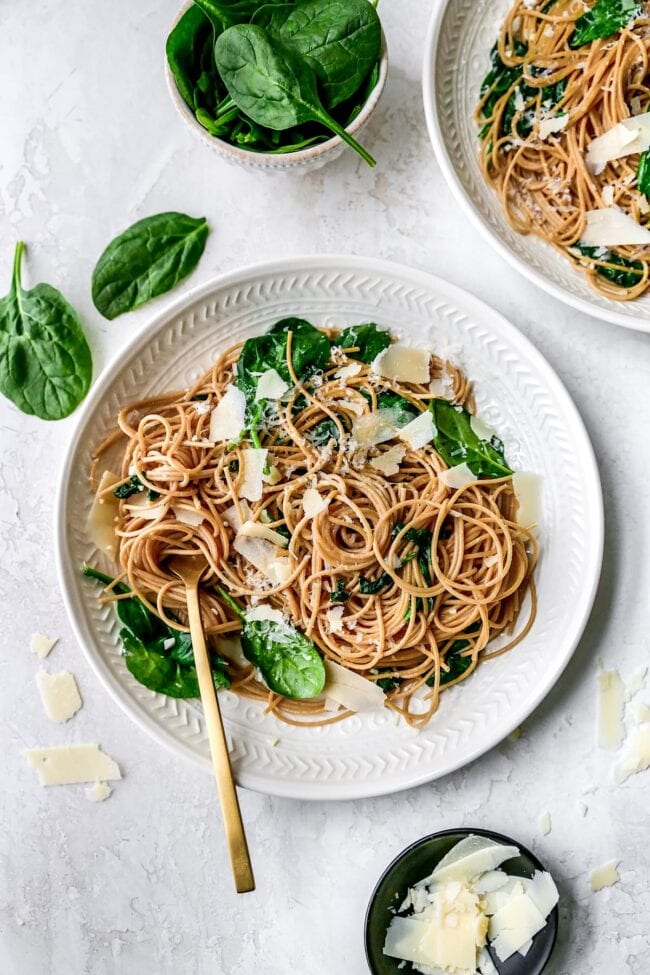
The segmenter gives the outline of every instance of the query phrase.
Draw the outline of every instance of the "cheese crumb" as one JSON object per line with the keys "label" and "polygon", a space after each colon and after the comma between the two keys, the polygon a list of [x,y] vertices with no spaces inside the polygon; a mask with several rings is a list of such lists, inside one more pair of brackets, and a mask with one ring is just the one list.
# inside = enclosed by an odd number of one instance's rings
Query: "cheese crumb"
{"label": "cheese crumb", "polygon": [[74,675],[68,672],[50,673],[41,669],[36,676],[37,685],[46,714],[52,720],[59,723],[63,723],[73,717],[82,706],[82,702]]}
{"label": "cheese crumb", "polygon": [[631,776],[647,769],[650,765],[650,723],[645,723],[634,729],[629,736],[621,758],[615,767],[615,778],[619,784],[625,781]]}
{"label": "cheese crumb", "polygon": [[112,790],[108,783],[103,781],[99,781],[90,786],[85,789],[85,795],[88,800],[92,802],[100,802],[105,800],[112,794]]}
{"label": "cheese crumb", "polygon": [[328,632],[334,633],[339,632],[343,629],[343,620],[344,606],[336,606],[329,609],[325,615]]}
{"label": "cheese crumb", "polygon": [[620,878],[618,870],[618,861],[614,860],[593,870],[590,875],[590,884],[592,891],[597,892],[606,887],[609,887],[617,883]]}
{"label": "cheese crumb", "polygon": [[543,835],[549,835],[552,829],[552,824],[551,815],[549,811],[545,811],[540,815],[539,820],[539,827]]}
{"label": "cheese crumb", "polygon": [[36,653],[39,658],[43,659],[47,657],[57,642],[58,638],[50,638],[43,634],[35,633],[31,636],[30,643],[30,650],[35,653]]}

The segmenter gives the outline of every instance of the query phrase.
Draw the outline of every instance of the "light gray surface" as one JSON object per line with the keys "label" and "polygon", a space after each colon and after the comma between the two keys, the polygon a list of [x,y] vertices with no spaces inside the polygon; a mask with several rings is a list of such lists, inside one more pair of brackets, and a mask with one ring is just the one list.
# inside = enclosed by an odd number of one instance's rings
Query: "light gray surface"
{"label": "light gray surface", "polygon": [[[25,417],[1,401],[0,600],[5,648],[0,658],[1,727],[6,786],[1,790],[0,959],[1,975],[235,975],[364,975],[363,914],[373,884],[390,858],[409,842],[433,830],[465,823],[509,832],[536,851],[555,873],[562,895],[562,937],[549,975],[645,975],[648,968],[648,772],[614,788],[611,777],[612,756],[594,748],[596,658],[628,675],[647,660],[647,596],[649,588],[648,457],[650,350],[647,337],[600,324],[547,299],[490,252],[450,199],[427,142],[420,100],[420,55],[430,5],[418,0],[385,3],[383,13],[392,61],[387,89],[365,138],[380,164],[373,173],[349,154],[314,176],[266,178],[230,169],[189,137],[168,103],[161,67],[164,38],[176,4],[47,0],[35,5],[6,0],[0,8],[0,213],[0,263],[7,283],[14,241],[20,236],[30,244],[24,279],[56,283],[84,316],[99,370],[149,317],[155,306],[111,323],[101,321],[90,303],[89,282],[94,260],[113,234],[141,215],[174,208],[208,216],[214,231],[192,285],[238,265],[287,254],[348,252],[393,258],[432,271],[474,292],[518,324],[545,353],[569,388],[589,428],[601,467],[607,518],[605,567],[594,613],[577,653],[557,688],[525,725],[522,736],[441,782],[386,799],[319,805],[241,794],[259,889],[238,899],[232,892],[212,781],[199,771],[171,757],[131,725],[97,684],[71,634],[56,587],[51,536],[54,480],[73,420],[51,425]],[[120,764],[126,776],[103,805],[86,802],[83,786],[42,790],[19,754],[24,747],[97,739]],[[45,666],[50,670],[71,669],[77,676],[85,706],[67,727],[52,725],[43,715],[34,680],[40,662],[26,647],[35,629],[61,637]],[[613,857],[621,859],[621,883],[593,896],[587,882],[590,867]],[[536,819],[547,808],[553,814],[553,832],[543,839]],[[585,819],[577,809],[582,792],[594,785]]]}

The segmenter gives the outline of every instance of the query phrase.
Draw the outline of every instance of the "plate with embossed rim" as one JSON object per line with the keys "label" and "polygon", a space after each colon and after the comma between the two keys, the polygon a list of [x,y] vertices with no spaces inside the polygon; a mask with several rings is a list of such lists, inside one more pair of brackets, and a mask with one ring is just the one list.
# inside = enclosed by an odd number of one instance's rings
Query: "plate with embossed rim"
{"label": "plate with embossed rim", "polygon": [[537,237],[519,235],[509,226],[496,192],[484,179],[479,166],[479,142],[473,116],[482,81],[489,68],[489,56],[506,12],[510,6],[510,0],[441,0],[432,16],[425,45],[423,72],[423,97],[428,130],[442,172],[463,210],[499,253],[527,278],[556,298],[585,313],[614,324],[646,332],[650,331],[650,294],[629,303],[611,300],[597,293],[588,283],[586,278],[557,250]]}
{"label": "plate with embossed rim", "polygon": [[224,275],[164,310],[125,348],[99,378],[84,405],[62,469],[57,500],[57,562],[65,603],[79,640],[99,678],[129,716],[161,742],[210,769],[209,752],[200,703],[163,697],[139,685],[127,671],[119,649],[118,624],[111,607],[99,605],[97,590],[79,573],[83,560],[105,565],[85,531],[91,499],[85,475],[93,448],[113,425],[118,410],[125,404],[159,391],[191,385],[226,345],[262,331],[279,319],[293,314],[330,327],[372,319],[402,338],[433,348],[457,361],[474,381],[478,409],[503,435],[512,466],[537,472],[543,477],[541,556],[537,574],[539,612],[532,630],[515,650],[478,669],[476,676],[444,693],[439,711],[423,731],[412,730],[388,710],[353,716],[337,724],[308,729],[285,725],[254,703],[226,691],[219,692],[239,784],[261,791],[300,798],[353,798],[397,791],[439,777],[473,760],[499,742],[528,716],[557,680],[578,642],[592,605],[601,565],[603,528],[600,484],[592,450],[580,417],[560,381],[537,350],[511,324],[475,298],[435,277],[403,266],[366,258],[333,256],[296,259],[255,266]]}

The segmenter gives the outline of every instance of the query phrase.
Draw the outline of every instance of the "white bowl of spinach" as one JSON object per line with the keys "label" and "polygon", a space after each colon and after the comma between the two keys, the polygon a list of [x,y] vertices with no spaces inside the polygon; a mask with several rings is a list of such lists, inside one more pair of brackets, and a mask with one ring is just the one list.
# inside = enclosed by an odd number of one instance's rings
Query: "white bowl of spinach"
{"label": "white bowl of spinach", "polygon": [[283,0],[271,3],[266,0],[194,0],[183,5],[166,41],[166,77],[172,101],[185,122],[205,142],[231,162],[266,171],[315,169],[341,154],[347,145],[371,166],[376,161],[357,139],[381,97],[387,74],[386,41],[372,0]]}

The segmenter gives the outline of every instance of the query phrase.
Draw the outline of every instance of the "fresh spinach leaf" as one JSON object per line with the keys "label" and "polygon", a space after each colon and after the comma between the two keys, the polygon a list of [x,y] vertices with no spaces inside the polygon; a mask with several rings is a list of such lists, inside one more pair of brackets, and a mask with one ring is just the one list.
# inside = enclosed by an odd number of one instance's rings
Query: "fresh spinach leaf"
{"label": "fresh spinach leaf", "polygon": [[[120,637],[124,650],[124,657],[127,668],[137,681],[152,691],[176,698],[187,699],[201,697],[196,669],[193,663],[184,663],[170,655],[166,655],[147,646],[127,628],[120,630]],[[221,666],[212,666],[213,681],[216,688],[230,688],[230,680]]]}
{"label": "fresh spinach leaf", "polygon": [[589,246],[579,243],[570,247],[571,251],[576,250],[582,255],[594,261],[604,262],[615,266],[607,267],[598,263],[594,263],[594,270],[602,277],[622,288],[633,288],[638,283],[644,272],[644,264],[638,261],[631,261],[616,252],[606,248]]}
{"label": "fresh spinach leaf", "polygon": [[195,111],[195,89],[198,84],[195,80],[200,59],[207,35],[212,39],[212,31],[202,11],[196,6],[191,6],[181,17],[168,36],[166,43],[166,57],[180,95],[191,110]]}
{"label": "fresh spinach leaf", "polygon": [[114,496],[119,499],[125,499],[135,494],[142,492],[143,488],[142,483],[137,475],[132,475],[129,480],[115,488],[113,492]]}
{"label": "fresh spinach leaf", "polygon": [[271,39],[304,58],[314,71],[326,105],[331,108],[343,102],[357,91],[377,63],[381,52],[381,26],[376,10],[368,0],[307,0],[294,5],[263,6],[254,19],[254,23],[266,29]]}
{"label": "fresh spinach leaf", "polygon": [[100,256],[92,276],[92,295],[95,306],[104,317],[112,319],[139,306],[174,287],[195,268],[203,252],[209,231],[206,218],[193,218],[181,213],[168,212],[151,216],[137,222],[112,241]]}
{"label": "fresh spinach leaf", "polygon": [[514,472],[507,466],[502,442],[495,435],[489,442],[479,438],[471,426],[471,415],[463,408],[442,399],[433,399],[429,406],[437,432],[434,441],[435,448],[449,466],[452,467],[465,462],[474,475],[480,478],[497,478],[509,475]]}
{"label": "fresh spinach leaf", "polygon": [[627,26],[632,20],[640,15],[642,11],[642,4],[635,0],[598,0],[593,6],[576,20],[574,31],[569,40],[569,46],[574,49],[599,39],[605,39]]}
{"label": "fresh spinach leaf", "polygon": [[338,579],[335,588],[330,592],[329,597],[331,603],[345,603],[350,597],[350,592],[345,587],[345,583],[343,579]]}
{"label": "fresh spinach leaf", "polygon": [[[392,676],[380,678],[376,682],[380,688],[386,693],[390,692],[400,685],[402,679],[396,676]],[[383,668],[378,672],[383,673],[391,673],[391,668]]]}
{"label": "fresh spinach leaf", "polygon": [[20,242],[16,245],[11,285],[8,295],[0,300],[0,392],[10,400],[24,413],[48,420],[57,420],[67,416],[75,409],[87,393],[92,377],[91,353],[76,312],[59,291],[48,284],[40,283],[30,290],[24,290],[21,280],[21,265],[25,244]]}
{"label": "fresh spinach leaf", "polygon": [[650,150],[646,150],[641,154],[637,171],[637,187],[639,192],[643,193],[646,197],[650,197]]}
{"label": "fresh spinach leaf", "polygon": [[244,655],[260,671],[265,682],[271,690],[286,697],[300,699],[316,697],[323,689],[326,677],[323,660],[317,648],[302,634],[290,625],[269,620],[247,620],[244,611],[226,591],[217,586],[219,593],[226,603],[242,621],[241,642]]}
{"label": "fresh spinach leaf", "polygon": [[359,592],[363,595],[375,595],[384,588],[388,588],[393,584],[393,580],[389,574],[385,573],[374,580],[369,580],[362,576],[359,580]]}
{"label": "fresh spinach leaf", "polygon": [[[374,323],[366,323],[348,327],[342,331],[335,341],[336,345],[343,349],[356,349],[357,351],[347,353],[350,358],[358,360],[368,364],[372,363],[379,354],[391,344],[390,332],[381,329]],[[367,0],[363,1],[368,5]]]}
{"label": "fresh spinach leaf", "polygon": [[[258,11],[268,5],[268,0],[194,0],[195,5],[200,8],[217,30],[239,23],[245,23],[251,20]],[[282,6],[293,6],[289,2]]]}
{"label": "fresh spinach leaf", "polygon": [[215,46],[215,61],[221,77],[232,99],[245,114],[260,125],[281,131],[313,121],[321,124],[338,136],[352,148],[372,167],[376,161],[324,108],[318,93],[315,74],[307,62],[291,51],[278,45],[274,47],[267,33],[261,28],[252,24],[239,24],[229,28],[217,38]]}
{"label": "fresh spinach leaf", "polygon": [[[508,66],[503,62],[499,54],[498,45],[495,43],[490,54],[491,66],[482,83],[480,91],[481,99],[489,92],[481,110],[481,116],[488,124],[492,117],[499,101],[512,87],[517,80],[521,78],[523,71],[522,65]],[[514,52],[517,57],[523,57],[527,51],[527,45],[518,41],[514,44]],[[487,123],[479,134],[481,138],[485,137],[490,127]],[[508,100],[514,103],[514,90]],[[503,124],[501,134],[508,130]]]}
{"label": "fresh spinach leaf", "polygon": [[[468,670],[472,663],[472,655],[462,655],[462,653],[469,645],[468,641],[460,639],[454,642],[444,658],[444,664],[449,668],[445,671],[441,666],[440,675],[440,687],[455,680]],[[431,676],[426,683],[430,686],[435,686],[435,677]]]}

